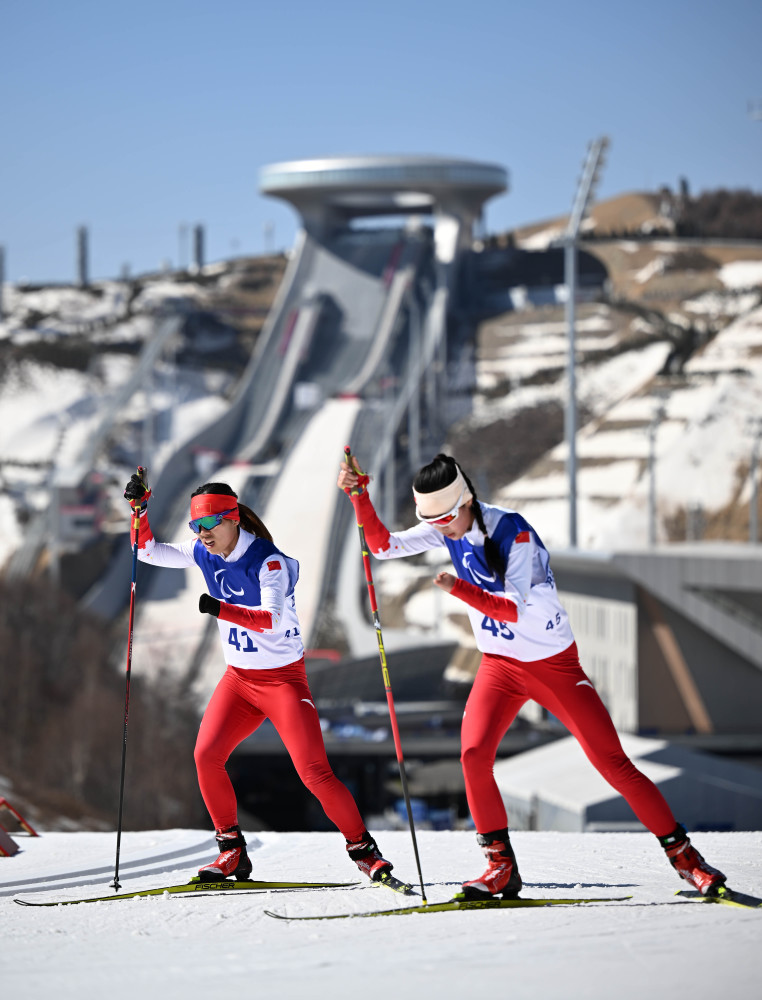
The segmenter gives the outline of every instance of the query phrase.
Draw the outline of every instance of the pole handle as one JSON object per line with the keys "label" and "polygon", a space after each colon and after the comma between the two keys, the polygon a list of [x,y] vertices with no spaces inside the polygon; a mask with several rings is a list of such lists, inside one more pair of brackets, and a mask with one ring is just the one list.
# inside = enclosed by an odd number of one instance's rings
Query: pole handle
{"label": "pole handle", "polygon": [[[344,449],[345,460],[358,477],[364,474],[357,464],[355,459],[352,455],[350,446],[346,445]],[[351,495],[359,495],[359,491],[355,488],[351,491]]]}

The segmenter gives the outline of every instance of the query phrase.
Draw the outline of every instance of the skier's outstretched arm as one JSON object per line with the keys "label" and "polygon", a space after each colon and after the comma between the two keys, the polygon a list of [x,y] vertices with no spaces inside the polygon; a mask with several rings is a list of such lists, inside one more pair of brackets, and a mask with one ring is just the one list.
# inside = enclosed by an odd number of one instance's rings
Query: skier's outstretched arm
{"label": "skier's outstretched arm", "polygon": [[354,507],[358,523],[362,524],[369,549],[378,558],[384,559],[406,557],[435,548],[441,547],[445,544],[441,536],[432,526],[422,523],[402,532],[390,532],[380,519],[372,503],[368,490],[370,477],[364,473],[360,472],[354,456],[350,456],[350,463],[342,460],[337,484],[349,497]]}

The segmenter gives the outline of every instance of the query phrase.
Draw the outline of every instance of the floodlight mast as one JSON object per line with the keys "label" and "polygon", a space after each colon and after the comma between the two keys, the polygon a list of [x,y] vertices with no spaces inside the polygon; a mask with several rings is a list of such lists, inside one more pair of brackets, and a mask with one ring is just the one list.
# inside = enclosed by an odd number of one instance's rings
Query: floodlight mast
{"label": "floodlight mast", "polygon": [[762,441],[762,419],[758,419],[750,424],[754,434],[750,465],[751,492],[750,501],[749,537],[750,543],[756,545],[759,540],[759,518],[758,514],[759,500],[759,464]]}
{"label": "floodlight mast", "polygon": [[567,471],[569,495],[569,548],[577,548],[577,534],[576,435],[577,427],[576,384],[575,307],[577,291],[577,242],[580,228],[594,196],[609,144],[609,137],[603,136],[591,142],[578,186],[567,228],[562,238],[565,254],[565,282],[567,291],[566,316],[568,335],[568,391],[565,421],[565,433],[567,444]]}

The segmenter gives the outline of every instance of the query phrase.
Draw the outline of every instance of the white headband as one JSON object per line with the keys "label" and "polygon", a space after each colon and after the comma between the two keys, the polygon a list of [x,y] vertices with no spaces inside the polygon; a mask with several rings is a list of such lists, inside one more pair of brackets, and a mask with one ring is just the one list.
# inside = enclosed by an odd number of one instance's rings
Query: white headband
{"label": "white headband", "polygon": [[459,501],[461,505],[472,499],[472,495],[468,489],[460,468],[456,465],[456,477],[453,482],[443,488],[433,492],[420,493],[413,488],[414,499],[419,513],[422,517],[429,518],[443,516],[452,510]]}

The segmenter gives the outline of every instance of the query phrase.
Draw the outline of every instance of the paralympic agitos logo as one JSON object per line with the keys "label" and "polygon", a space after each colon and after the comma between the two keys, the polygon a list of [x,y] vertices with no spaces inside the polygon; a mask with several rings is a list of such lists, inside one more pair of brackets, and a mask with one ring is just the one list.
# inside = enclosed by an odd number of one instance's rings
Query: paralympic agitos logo
{"label": "paralympic agitos logo", "polygon": [[471,565],[471,561],[475,556],[474,551],[463,553],[462,560],[462,565],[476,583],[497,583],[497,577],[493,571],[488,577],[481,572],[476,568]]}
{"label": "paralympic agitos logo", "polygon": [[233,596],[242,596],[244,593],[244,589],[236,590],[229,588],[225,580],[220,578],[227,570],[223,568],[214,572],[215,581],[218,585],[223,598],[227,600],[229,598]]}

